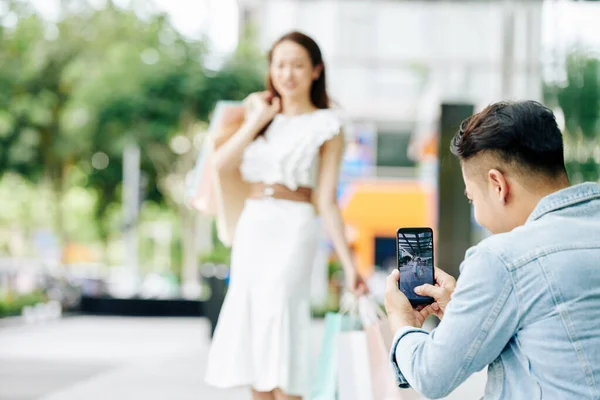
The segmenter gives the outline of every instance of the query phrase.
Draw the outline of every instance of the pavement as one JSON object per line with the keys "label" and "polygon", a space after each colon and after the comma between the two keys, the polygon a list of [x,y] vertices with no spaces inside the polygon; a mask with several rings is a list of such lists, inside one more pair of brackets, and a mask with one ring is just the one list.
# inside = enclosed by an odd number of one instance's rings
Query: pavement
{"label": "pavement", "polygon": [[[218,390],[206,386],[203,381],[209,342],[209,322],[200,318],[133,318],[77,316],[64,318],[56,321],[28,325],[16,324],[0,325],[0,400],[165,400],[250,400],[249,392],[245,388]],[[455,400],[475,400],[482,397],[486,377],[484,372],[473,376],[446,399]],[[314,351],[312,355],[316,355],[323,330],[322,321],[314,320],[312,328]]]}

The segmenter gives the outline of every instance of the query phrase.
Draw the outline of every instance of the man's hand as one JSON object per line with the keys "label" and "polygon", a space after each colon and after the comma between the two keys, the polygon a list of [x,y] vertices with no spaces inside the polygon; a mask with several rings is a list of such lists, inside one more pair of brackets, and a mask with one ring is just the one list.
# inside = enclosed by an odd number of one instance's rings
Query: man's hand
{"label": "man's hand", "polygon": [[423,324],[425,320],[431,313],[431,308],[425,308],[419,311],[414,309],[407,298],[398,288],[399,275],[399,271],[395,268],[386,280],[385,302],[385,306],[391,331],[394,333],[400,328],[410,326],[420,328]]}
{"label": "man's hand", "polygon": [[447,304],[451,301],[451,297],[456,285],[456,280],[450,275],[436,267],[435,270],[435,286],[427,284],[419,286],[414,289],[415,293],[421,296],[428,296],[434,298],[435,302],[422,309],[431,314],[435,315],[442,320]]}

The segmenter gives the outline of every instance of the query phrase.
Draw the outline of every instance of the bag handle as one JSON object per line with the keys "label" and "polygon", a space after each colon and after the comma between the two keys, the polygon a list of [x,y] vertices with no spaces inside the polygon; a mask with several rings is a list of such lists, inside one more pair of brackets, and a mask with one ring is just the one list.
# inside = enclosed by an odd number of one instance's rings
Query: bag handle
{"label": "bag handle", "polygon": [[361,296],[358,300],[360,317],[364,327],[367,327],[378,322],[387,318],[387,316],[381,308],[379,303],[371,296]]}
{"label": "bag handle", "polygon": [[350,315],[360,320],[364,328],[387,318],[387,316],[378,303],[373,297],[368,295],[356,296],[352,293],[346,292],[342,297],[340,303],[340,309],[339,313],[343,315]]}
{"label": "bag handle", "polygon": [[349,315],[355,317],[359,316],[359,307],[358,298],[350,292],[345,292],[342,296],[340,300],[340,305],[339,314],[344,315]]}

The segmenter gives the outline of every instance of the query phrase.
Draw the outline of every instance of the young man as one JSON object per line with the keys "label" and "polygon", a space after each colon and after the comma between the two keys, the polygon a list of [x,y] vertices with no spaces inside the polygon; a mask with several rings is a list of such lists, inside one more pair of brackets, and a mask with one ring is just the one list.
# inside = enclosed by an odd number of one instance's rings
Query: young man
{"label": "young man", "polygon": [[[447,395],[474,373],[489,365],[485,399],[600,399],[600,186],[593,182],[570,186],[564,166],[563,141],[552,112],[537,102],[527,101],[515,103],[498,102],[464,121],[452,144],[452,150],[461,162],[467,197],[473,204],[477,222],[495,234],[467,251],[458,282],[436,268],[436,286],[427,285],[414,290],[419,294],[433,296],[437,302],[419,311],[413,310],[405,296],[397,289],[398,274],[395,270],[387,280],[386,306],[395,338],[390,357],[401,387],[411,386],[428,398],[439,398]],[[420,329],[424,319],[432,313],[443,318],[437,329],[430,334]]]}

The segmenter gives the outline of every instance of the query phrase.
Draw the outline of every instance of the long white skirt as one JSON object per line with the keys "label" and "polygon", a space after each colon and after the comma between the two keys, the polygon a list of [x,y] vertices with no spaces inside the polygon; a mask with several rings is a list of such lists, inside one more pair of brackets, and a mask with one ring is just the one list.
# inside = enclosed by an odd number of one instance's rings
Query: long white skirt
{"label": "long white skirt", "polygon": [[310,301],[311,272],[317,249],[318,226],[312,204],[274,199],[255,200],[250,198],[246,203],[238,224],[232,251],[230,285],[219,318],[209,353],[207,373],[205,379],[208,384],[219,387],[249,386],[258,391],[270,391],[277,388],[290,395],[308,396],[310,389],[310,324],[311,320]]}

